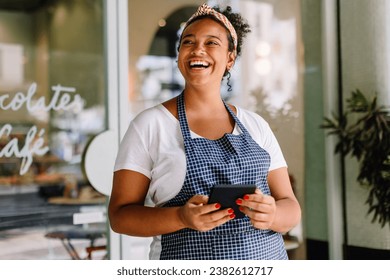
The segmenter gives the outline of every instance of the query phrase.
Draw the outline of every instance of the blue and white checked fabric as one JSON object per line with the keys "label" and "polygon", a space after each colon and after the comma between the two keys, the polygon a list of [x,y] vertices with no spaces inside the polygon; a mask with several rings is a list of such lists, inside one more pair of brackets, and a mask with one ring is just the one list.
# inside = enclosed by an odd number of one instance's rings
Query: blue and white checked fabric
{"label": "blue and white checked fabric", "polygon": [[[229,107],[225,104],[226,108],[231,115],[242,132],[238,135],[226,134],[221,138],[216,140],[211,140],[203,138],[196,138],[192,139],[186,116],[184,102],[184,92],[178,98],[178,115],[184,142],[187,164],[186,176],[182,189],[176,196],[166,203],[164,207],[182,206],[193,196],[197,194],[209,195],[211,188],[217,184],[255,184],[264,194],[271,194],[267,182],[267,177],[270,160],[270,155],[254,141],[246,129]],[[202,232],[190,229],[186,229],[163,235],[161,240],[162,248],[160,259],[186,260],[193,259],[201,260],[212,259],[235,259],[239,260],[248,259],[288,259],[281,234],[270,230],[263,230],[255,229],[251,224],[247,216],[241,219],[234,219],[210,231]]]}

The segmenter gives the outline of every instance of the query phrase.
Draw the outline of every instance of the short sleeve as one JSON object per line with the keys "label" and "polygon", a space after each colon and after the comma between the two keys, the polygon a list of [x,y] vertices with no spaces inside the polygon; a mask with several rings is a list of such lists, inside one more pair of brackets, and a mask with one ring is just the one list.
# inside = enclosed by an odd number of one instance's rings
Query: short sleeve
{"label": "short sleeve", "polygon": [[268,123],[264,124],[264,128],[266,132],[265,134],[267,135],[264,139],[263,148],[270,154],[271,160],[269,171],[277,169],[283,167],[287,167],[287,164],[282,152],[282,151],[276,137],[270,127]]}
{"label": "short sleeve", "polygon": [[115,162],[114,171],[117,171],[121,169],[132,170],[141,173],[150,179],[151,178],[152,162],[147,145],[147,130],[143,129],[139,129],[138,127],[142,127],[142,124],[138,123],[143,120],[135,118],[130,124],[120,144],[116,160]]}
{"label": "short sleeve", "polygon": [[267,121],[265,120],[259,115],[253,112],[237,107],[238,111],[238,116],[252,137],[258,144],[258,145],[269,153],[271,160],[269,171],[279,168],[288,166],[282,152],[281,148],[274,134]]}

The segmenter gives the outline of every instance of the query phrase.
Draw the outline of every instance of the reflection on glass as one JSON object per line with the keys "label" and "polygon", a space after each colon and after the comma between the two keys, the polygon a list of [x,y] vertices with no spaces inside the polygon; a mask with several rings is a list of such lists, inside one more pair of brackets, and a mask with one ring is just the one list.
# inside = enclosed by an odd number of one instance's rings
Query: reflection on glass
{"label": "reflection on glass", "polygon": [[251,18],[256,20],[252,23],[252,36],[255,35],[254,44],[255,53],[247,54],[251,56],[254,62],[253,67],[257,77],[251,84],[251,91],[257,103],[259,113],[264,114],[268,114],[269,119],[275,119],[281,117],[290,117],[297,118],[297,113],[291,103],[297,94],[297,60],[296,53],[297,41],[296,18],[293,16],[281,19],[277,17],[274,5],[267,3],[252,3],[250,19]]}
{"label": "reflection on glass", "polygon": [[159,103],[172,97],[180,93],[184,87],[184,80],[177,69],[176,63],[176,59],[166,56],[156,56],[146,55],[140,57],[137,63],[137,69],[139,72],[142,83],[141,91],[142,93],[142,97],[147,100],[153,100]]}
{"label": "reflection on glass", "polygon": [[44,234],[58,228],[73,228],[72,214],[80,212],[82,207],[93,205],[97,207],[104,204],[104,198],[92,188],[82,171],[82,156],[91,138],[105,129],[105,85],[103,35],[103,21],[102,0],[71,0],[25,1],[0,1],[0,234],[7,236],[9,231],[20,233],[35,230],[46,243],[46,250],[37,255],[28,256],[29,242],[21,243],[21,248],[14,248],[15,255],[9,246],[12,242],[6,238],[0,240],[0,247],[5,249],[0,252],[0,259],[41,258],[71,258],[67,253],[61,255],[49,254]]}

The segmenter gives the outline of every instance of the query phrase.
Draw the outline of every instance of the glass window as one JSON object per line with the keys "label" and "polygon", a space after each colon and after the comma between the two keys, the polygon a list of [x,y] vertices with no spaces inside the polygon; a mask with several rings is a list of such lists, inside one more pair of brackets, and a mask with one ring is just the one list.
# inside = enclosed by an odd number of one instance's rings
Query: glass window
{"label": "glass window", "polygon": [[[95,210],[104,211],[105,197],[96,191],[89,183],[83,172],[82,164],[83,154],[90,140],[97,134],[106,129],[105,90],[105,66],[103,36],[103,3],[99,0],[71,0],[27,1],[0,1],[0,237],[0,259],[36,259],[55,258],[64,259],[89,257],[85,247],[105,244],[105,227],[103,217],[101,223],[84,224],[73,220],[74,214]],[[71,247],[64,248],[60,240],[67,236],[74,246],[78,255],[71,251]],[[93,238],[86,237],[85,232],[92,231]]]}

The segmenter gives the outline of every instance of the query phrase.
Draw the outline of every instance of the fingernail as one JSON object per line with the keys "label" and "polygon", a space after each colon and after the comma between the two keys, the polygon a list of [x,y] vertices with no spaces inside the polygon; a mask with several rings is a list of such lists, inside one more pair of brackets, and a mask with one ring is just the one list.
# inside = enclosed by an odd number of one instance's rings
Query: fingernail
{"label": "fingernail", "polygon": [[231,214],[235,211],[232,209],[228,209],[228,213]]}
{"label": "fingernail", "polygon": [[219,209],[220,207],[221,209],[221,205],[218,203],[216,203],[215,206],[215,208]]}
{"label": "fingernail", "polygon": [[231,214],[229,217],[232,219],[236,218],[235,217],[235,214]]}
{"label": "fingernail", "polygon": [[241,211],[245,210],[244,209],[244,207],[240,206],[239,209]]}
{"label": "fingernail", "polygon": [[242,199],[237,199],[236,202],[236,204],[240,205],[241,203],[242,205]]}
{"label": "fingernail", "polygon": [[243,198],[245,199],[243,200],[248,200],[249,199],[249,195],[245,195]]}

